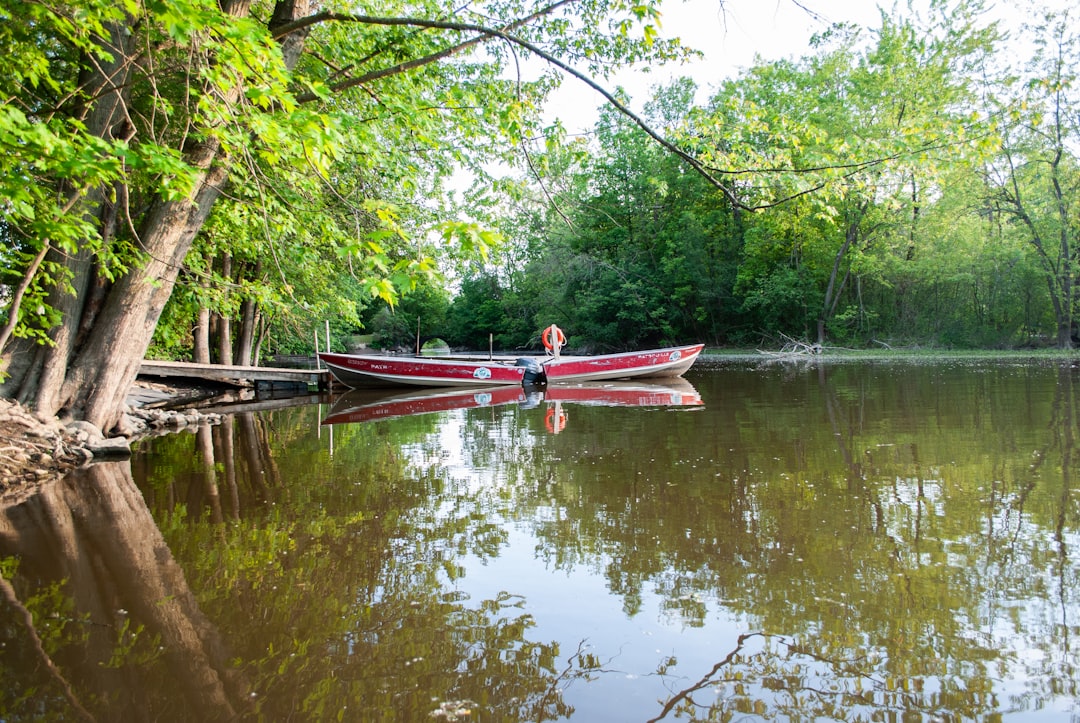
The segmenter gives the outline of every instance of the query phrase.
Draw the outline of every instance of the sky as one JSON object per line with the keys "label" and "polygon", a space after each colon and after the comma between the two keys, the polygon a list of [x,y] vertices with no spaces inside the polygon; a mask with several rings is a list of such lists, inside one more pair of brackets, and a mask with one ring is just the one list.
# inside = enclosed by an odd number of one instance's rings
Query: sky
{"label": "sky", "polygon": [[[615,79],[600,83],[610,91],[621,85],[630,93],[634,110],[640,110],[652,87],[679,76],[692,76],[705,91],[753,64],[756,54],[768,60],[801,56],[809,47],[810,38],[836,22],[853,22],[874,27],[879,17],[877,4],[871,0],[798,0],[802,8],[792,0],[665,0],[662,10],[661,36],[682,38],[684,44],[705,53],[704,59],[690,64],[675,64],[644,72],[637,70],[622,71]],[[560,117],[570,134],[590,130],[596,118],[596,110],[604,101],[596,93],[575,79],[567,78],[547,109],[548,118]]]}
{"label": "sky", "polygon": [[[872,0],[665,0],[662,9],[662,35],[680,37],[686,45],[704,52],[706,58],[692,64],[658,68],[650,73],[628,70],[601,84],[610,91],[621,85],[631,94],[633,110],[640,111],[653,86],[683,75],[693,76],[705,95],[698,100],[704,101],[710,89],[753,64],[756,55],[767,60],[800,57],[809,51],[811,38],[838,22],[848,22],[871,28],[879,26],[881,6],[891,12],[894,0],[879,3]],[[568,78],[547,106],[547,119],[560,118],[570,134],[591,130],[603,99],[576,79]],[[991,6],[991,17],[1004,18],[1013,25],[1017,24],[1017,6],[1026,0],[999,0]],[[1053,7],[1079,6],[1080,0],[1046,0]],[[915,11],[926,13],[929,0],[912,0]],[[907,0],[901,0],[899,6],[906,15]]]}

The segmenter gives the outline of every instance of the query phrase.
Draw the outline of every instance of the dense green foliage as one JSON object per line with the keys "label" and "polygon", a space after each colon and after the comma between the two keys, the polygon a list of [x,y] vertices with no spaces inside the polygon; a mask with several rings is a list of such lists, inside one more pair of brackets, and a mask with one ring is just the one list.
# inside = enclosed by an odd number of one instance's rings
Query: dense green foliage
{"label": "dense green foliage", "polygon": [[[591,138],[567,141],[558,125],[541,129],[539,108],[561,72],[602,79],[617,65],[685,58],[680,42],[659,40],[655,24],[660,5],[574,1],[552,5],[492,7],[490,18],[404,3],[384,7],[378,17],[319,12],[276,30],[277,12],[304,13],[297,3],[230,3],[33,5],[3,2],[0,45],[12,68],[0,81],[2,161],[0,350],[11,335],[64,345],[55,354],[64,365],[107,303],[148,303],[153,355],[246,361],[274,352],[307,352],[330,319],[335,348],[347,347],[358,333],[374,334],[376,346],[401,347],[437,335],[460,347],[538,348],[538,332],[552,322],[562,325],[576,348],[603,350],[694,340],[726,345],[766,345],[783,334],[827,345],[1072,346],[1077,335],[1077,133],[1075,76],[1080,41],[1067,9],[1035,17],[1006,36],[985,18],[982,0],[932,0],[928,15],[882,13],[878,28],[836,26],[819,36],[807,56],[759,63],[733,78],[698,79],[713,90],[703,103],[696,83],[684,79],[655,90],[640,119],[612,104],[602,112]],[[92,72],[125,62],[128,82],[114,100],[129,125],[107,124]],[[516,62],[528,56],[560,68],[529,82],[518,80]],[[84,371],[101,365],[100,350],[69,375],[70,389],[94,387]],[[464,197],[449,192],[445,183],[464,167],[477,181]],[[132,289],[161,285],[152,302],[113,288],[126,277]],[[189,199],[206,212],[177,225],[175,205]],[[518,178],[493,179],[492,167],[525,167]],[[124,28],[137,28],[136,45],[124,44]],[[90,308],[69,310],[71,293]],[[54,392],[51,406],[76,404]],[[117,336],[102,345],[139,344]]]}
{"label": "dense green foliage", "polygon": [[[437,284],[439,268],[486,261],[500,236],[448,201],[444,180],[463,167],[486,179],[485,164],[513,162],[523,139],[539,131],[539,106],[561,72],[599,79],[627,64],[670,61],[688,54],[678,41],[657,37],[658,3],[599,0],[475,4],[391,2],[374,7],[310,0],[185,0],[169,3],[31,2],[0,1],[0,49],[7,62],[0,83],[0,199],[0,353],[0,392],[50,414],[62,413],[119,432],[123,400],[146,353],[248,364],[264,351],[302,349],[329,318],[345,337],[416,289]],[[522,60],[542,68],[525,81],[517,75]]]}
{"label": "dense green foliage", "polygon": [[[535,165],[556,193],[526,196],[505,228],[526,259],[521,274],[494,276],[486,269],[487,294],[461,293],[450,314],[483,327],[517,328],[522,294],[530,298],[534,323],[511,343],[526,346],[547,323],[560,323],[579,347],[602,349],[695,340],[724,345],[769,345],[784,335],[822,344],[993,347],[1075,344],[1078,223],[1077,121],[1064,110],[1077,102],[1074,76],[1078,37],[1065,12],[1033,18],[1033,25],[1013,29],[1009,44],[978,2],[935,3],[928,19],[883,14],[877,29],[838,26],[819,37],[807,57],[762,63],[723,83],[705,104],[697,104],[689,80],[656,89],[645,119],[709,172],[708,180],[653,144],[634,123],[613,112],[603,113],[587,153],[551,150]],[[454,341],[467,346],[471,330],[452,325]],[[498,306],[505,308],[503,322],[491,317]]]}

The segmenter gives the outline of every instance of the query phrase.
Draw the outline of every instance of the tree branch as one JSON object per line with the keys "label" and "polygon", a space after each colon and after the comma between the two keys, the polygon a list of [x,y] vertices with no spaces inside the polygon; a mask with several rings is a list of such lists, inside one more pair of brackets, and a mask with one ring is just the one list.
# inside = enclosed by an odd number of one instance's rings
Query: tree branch
{"label": "tree branch", "polygon": [[27,268],[12,298],[8,312],[9,318],[0,334],[0,353],[1,355],[16,326],[23,297],[31,284],[36,273],[50,248],[49,240],[45,239],[41,249]]}
{"label": "tree branch", "polygon": [[[440,29],[478,33],[475,37],[428,55],[342,81],[331,86],[331,90],[336,92],[421,67],[460,53],[468,49],[521,27],[579,0],[560,0],[555,3],[497,29],[466,23],[398,17],[380,17],[338,13],[326,11],[277,27],[273,31],[275,39],[320,23],[329,22],[343,22],[383,26],[416,27],[427,29]],[[300,103],[315,101],[316,95],[309,93],[297,97]]]}
{"label": "tree branch", "polygon": [[[849,178],[864,170],[898,158],[901,154],[827,167],[802,169],[750,169],[731,171],[710,167],[660,134],[609,91],[587,75],[537,46],[511,32],[578,0],[561,0],[530,15],[498,28],[473,23],[402,17],[381,17],[330,12],[321,12],[274,29],[277,38],[319,23],[328,22],[343,22],[372,25],[448,30],[476,34],[472,38],[434,53],[389,67],[352,77],[332,85],[331,92],[337,92],[434,63],[488,41],[497,39],[526,50],[591,88],[659,145],[683,161],[720,192],[734,206],[751,212],[771,208],[819,190],[827,185],[828,180],[764,204],[748,205],[739,199],[730,185],[721,180],[717,175],[732,176],[754,173],[783,172],[811,173],[826,170],[846,170],[840,178]],[[297,96],[298,103],[311,102],[319,98],[313,92]],[[949,147],[949,143],[932,143],[919,150],[925,151]]]}

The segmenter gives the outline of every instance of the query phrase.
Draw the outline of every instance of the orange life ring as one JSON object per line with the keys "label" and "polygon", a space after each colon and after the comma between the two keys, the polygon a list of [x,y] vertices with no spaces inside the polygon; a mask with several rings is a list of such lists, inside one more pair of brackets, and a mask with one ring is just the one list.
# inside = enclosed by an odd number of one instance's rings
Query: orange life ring
{"label": "orange life ring", "polygon": [[557,344],[560,348],[566,344],[566,338],[562,330],[554,324],[551,325],[542,332],[542,342],[544,346],[548,351],[552,351]]}
{"label": "orange life ring", "polygon": [[555,407],[549,407],[545,416],[545,427],[549,433],[557,434],[565,429],[567,422],[567,416],[566,412],[560,409],[557,416]]}

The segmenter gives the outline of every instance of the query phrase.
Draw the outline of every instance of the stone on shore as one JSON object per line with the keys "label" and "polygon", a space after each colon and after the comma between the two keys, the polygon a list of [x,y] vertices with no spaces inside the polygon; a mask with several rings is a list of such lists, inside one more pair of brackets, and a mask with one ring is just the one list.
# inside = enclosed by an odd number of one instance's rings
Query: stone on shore
{"label": "stone on shore", "polygon": [[114,437],[112,438],[105,438],[87,443],[86,447],[92,454],[93,458],[100,459],[125,459],[131,456],[131,450],[130,443],[126,437]]}
{"label": "stone on shore", "polygon": [[169,392],[161,388],[137,387],[128,398],[128,406],[119,427],[120,436],[107,437],[94,425],[84,421],[74,421],[65,425],[57,419],[35,412],[12,400],[0,398],[0,501],[22,498],[43,482],[61,477],[70,470],[97,460],[105,461],[130,458],[131,441],[150,434],[164,433],[200,424],[219,424],[223,418],[220,414],[199,412],[192,410],[160,410],[143,408],[144,403],[161,401],[169,396]]}

